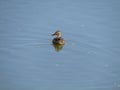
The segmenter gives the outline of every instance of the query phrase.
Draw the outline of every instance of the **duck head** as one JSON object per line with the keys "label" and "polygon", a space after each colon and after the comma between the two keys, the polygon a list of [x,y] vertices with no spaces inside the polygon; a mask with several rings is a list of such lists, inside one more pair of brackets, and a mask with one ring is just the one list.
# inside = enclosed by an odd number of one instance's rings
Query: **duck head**
{"label": "duck head", "polygon": [[59,38],[62,37],[62,33],[60,31],[56,31],[53,35],[52,33],[52,36],[55,36]]}

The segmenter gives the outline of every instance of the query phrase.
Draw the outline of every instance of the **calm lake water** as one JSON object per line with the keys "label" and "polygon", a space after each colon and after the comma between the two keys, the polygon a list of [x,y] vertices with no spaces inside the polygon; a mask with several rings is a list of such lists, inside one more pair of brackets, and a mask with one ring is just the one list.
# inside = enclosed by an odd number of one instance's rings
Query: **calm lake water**
{"label": "calm lake water", "polygon": [[[120,0],[1,0],[0,3],[0,90],[120,90],[120,28]],[[61,30],[66,43],[63,47],[54,47],[51,43],[53,37],[51,36],[57,29]]]}

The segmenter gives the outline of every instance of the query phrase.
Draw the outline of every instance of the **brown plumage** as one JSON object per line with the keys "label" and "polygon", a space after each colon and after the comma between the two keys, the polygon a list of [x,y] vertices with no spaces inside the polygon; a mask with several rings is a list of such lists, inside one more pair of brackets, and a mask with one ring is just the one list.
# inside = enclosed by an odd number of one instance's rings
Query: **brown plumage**
{"label": "brown plumage", "polygon": [[64,45],[65,43],[64,39],[62,37],[62,33],[60,31],[56,31],[53,35],[52,33],[52,36],[56,36],[52,41],[53,44],[56,45]]}

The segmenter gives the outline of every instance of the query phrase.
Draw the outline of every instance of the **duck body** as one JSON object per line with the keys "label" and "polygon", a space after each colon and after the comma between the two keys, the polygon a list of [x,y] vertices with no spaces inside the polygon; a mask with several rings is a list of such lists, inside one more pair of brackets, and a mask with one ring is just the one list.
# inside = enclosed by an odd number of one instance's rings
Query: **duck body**
{"label": "duck body", "polygon": [[64,39],[62,37],[62,33],[60,31],[56,31],[53,35],[52,33],[52,36],[56,36],[52,41],[53,44],[56,45],[64,45],[65,43]]}
{"label": "duck body", "polygon": [[57,37],[53,39],[52,42],[53,44],[58,45],[64,45],[65,43],[64,39],[60,37],[59,38]]}

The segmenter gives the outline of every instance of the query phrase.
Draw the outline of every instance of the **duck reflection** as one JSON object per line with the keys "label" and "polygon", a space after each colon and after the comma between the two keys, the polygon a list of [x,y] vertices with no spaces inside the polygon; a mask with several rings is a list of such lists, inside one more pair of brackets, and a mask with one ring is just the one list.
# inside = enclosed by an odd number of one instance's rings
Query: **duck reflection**
{"label": "duck reflection", "polygon": [[59,52],[60,51],[63,49],[64,45],[57,44],[59,45],[52,44],[55,49],[55,51]]}

